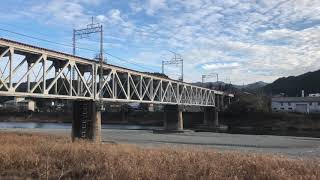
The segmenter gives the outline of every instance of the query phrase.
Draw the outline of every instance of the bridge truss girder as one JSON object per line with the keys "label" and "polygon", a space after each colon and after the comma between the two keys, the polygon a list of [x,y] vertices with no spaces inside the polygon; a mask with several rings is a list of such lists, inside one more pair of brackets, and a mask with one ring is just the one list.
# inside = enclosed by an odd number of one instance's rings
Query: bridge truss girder
{"label": "bridge truss girder", "polygon": [[50,50],[40,48],[3,39],[0,39],[0,95],[5,96],[20,96],[44,98],[73,99],[91,100],[98,101],[101,97],[103,101],[122,102],[138,102],[160,104],[195,105],[202,106],[215,106],[216,96],[225,94],[222,92],[208,89],[177,81],[172,80],[146,74],[128,69],[106,64],[102,65],[103,71],[103,82],[99,85],[99,72],[101,67],[98,62]]}

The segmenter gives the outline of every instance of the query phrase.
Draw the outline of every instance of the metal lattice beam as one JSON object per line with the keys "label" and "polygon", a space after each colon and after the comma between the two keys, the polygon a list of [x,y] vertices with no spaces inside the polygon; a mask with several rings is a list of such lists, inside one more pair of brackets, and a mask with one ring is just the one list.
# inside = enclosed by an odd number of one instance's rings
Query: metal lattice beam
{"label": "metal lattice beam", "polygon": [[[105,64],[101,65],[99,62],[62,53],[16,42],[4,39],[0,39],[0,63],[4,62],[5,66],[0,66],[0,95],[7,96],[21,96],[47,98],[72,99],[78,99],[100,101],[98,100],[118,102],[139,102],[161,104],[191,105],[202,106],[215,106],[216,96],[234,96],[223,92],[204,88],[178,81],[163,78],[116,66]],[[100,84],[100,72],[103,72],[102,82]]]}

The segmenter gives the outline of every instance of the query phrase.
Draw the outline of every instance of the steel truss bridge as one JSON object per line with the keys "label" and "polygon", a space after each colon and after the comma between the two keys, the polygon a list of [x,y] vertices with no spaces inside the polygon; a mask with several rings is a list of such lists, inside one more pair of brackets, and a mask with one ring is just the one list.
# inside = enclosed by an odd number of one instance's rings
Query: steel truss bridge
{"label": "steel truss bridge", "polygon": [[[92,60],[63,53],[1,38],[0,41],[0,96],[17,96],[41,98],[50,98],[99,101],[101,97],[102,101],[117,102],[137,102],[159,104],[209,106],[215,106],[218,96],[227,96],[232,97],[232,95],[223,92],[200,87],[186,83],[156,76],[151,74],[136,71],[108,64],[100,65],[98,61]],[[103,69],[103,82],[99,84],[99,73],[101,67]]]}

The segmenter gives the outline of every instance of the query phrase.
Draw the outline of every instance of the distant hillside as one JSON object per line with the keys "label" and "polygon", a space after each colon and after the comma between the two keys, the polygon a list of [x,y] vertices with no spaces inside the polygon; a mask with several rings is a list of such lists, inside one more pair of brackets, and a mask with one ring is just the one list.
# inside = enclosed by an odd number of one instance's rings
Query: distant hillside
{"label": "distant hillside", "polygon": [[197,86],[200,86],[212,89],[215,88],[223,86],[230,85],[221,81],[217,81],[219,82],[206,82],[204,83],[200,82],[190,83]]}
{"label": "distant hillside", "polygon": [[287,96],[300,96],[301,94],[301,90],[304,90],[306,95],[310,93],[319,93],[320,91],[320,70],[312,72],[310,72],[297,76],[292,76],[280,78],[273,82],[273,83],[269,84],[262,88],[263,91],[268,94],[273,95],[284,93],[286,97]]}
{"label": "distant hillside", "polygon": [[194,85],[201,86],[212,89],[227,90],[231,90],[232,92],[236,92],[240,90],[244,90],[250,92],[256,92],[266,85],[269,84],[261,81],[250,84],[245,85],[241,85],[227,84],[223,82],[219,81],[220,82],[207,82],[203,84],[200,82],[193,83]]}
{"label": "distant hillside", "polygon": [[236,88],[239,89],[243,89],[247,91],[251,91],[250,92],[254,91],[254,92],[267,85],[269,84],[262,81],[259,81],[257,82],[245,85],[232,85]]}
{"label": "distant hillside", "polygon": [[224,86],[225,84],[226,83],[220,81],[218,82],[206,82],[204,83],[200,82],[190,83],[196,86],[200,86],[208,88],[211,88],[220,86]]}
{"label": "distant hillside", "polygon": [[259,81],[251,84],[246,85],[245,88],[246,90],[250,91],[254,90],[252,91],[258,90],[258,89],[263,87],[269,84],[261,81]]}

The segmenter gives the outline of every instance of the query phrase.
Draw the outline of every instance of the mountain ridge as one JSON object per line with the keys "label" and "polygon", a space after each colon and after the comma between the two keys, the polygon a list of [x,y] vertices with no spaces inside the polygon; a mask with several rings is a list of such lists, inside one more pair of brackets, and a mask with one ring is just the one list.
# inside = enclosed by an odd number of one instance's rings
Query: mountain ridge
{"label": "mountain ridge", "polygon": [[272,83],[269,84],[263,87],[262,86],[262,91],[266,93],[266,94],[273,95],[283,94],[286,96],[290,96],[294,97],[299,96],[301,95],[301,91],[304,90],[306,95],[312,93],[319,93],[320,91],[320,70],[309,72],[297,76],[293,76],[283,77],[279,78]]}

